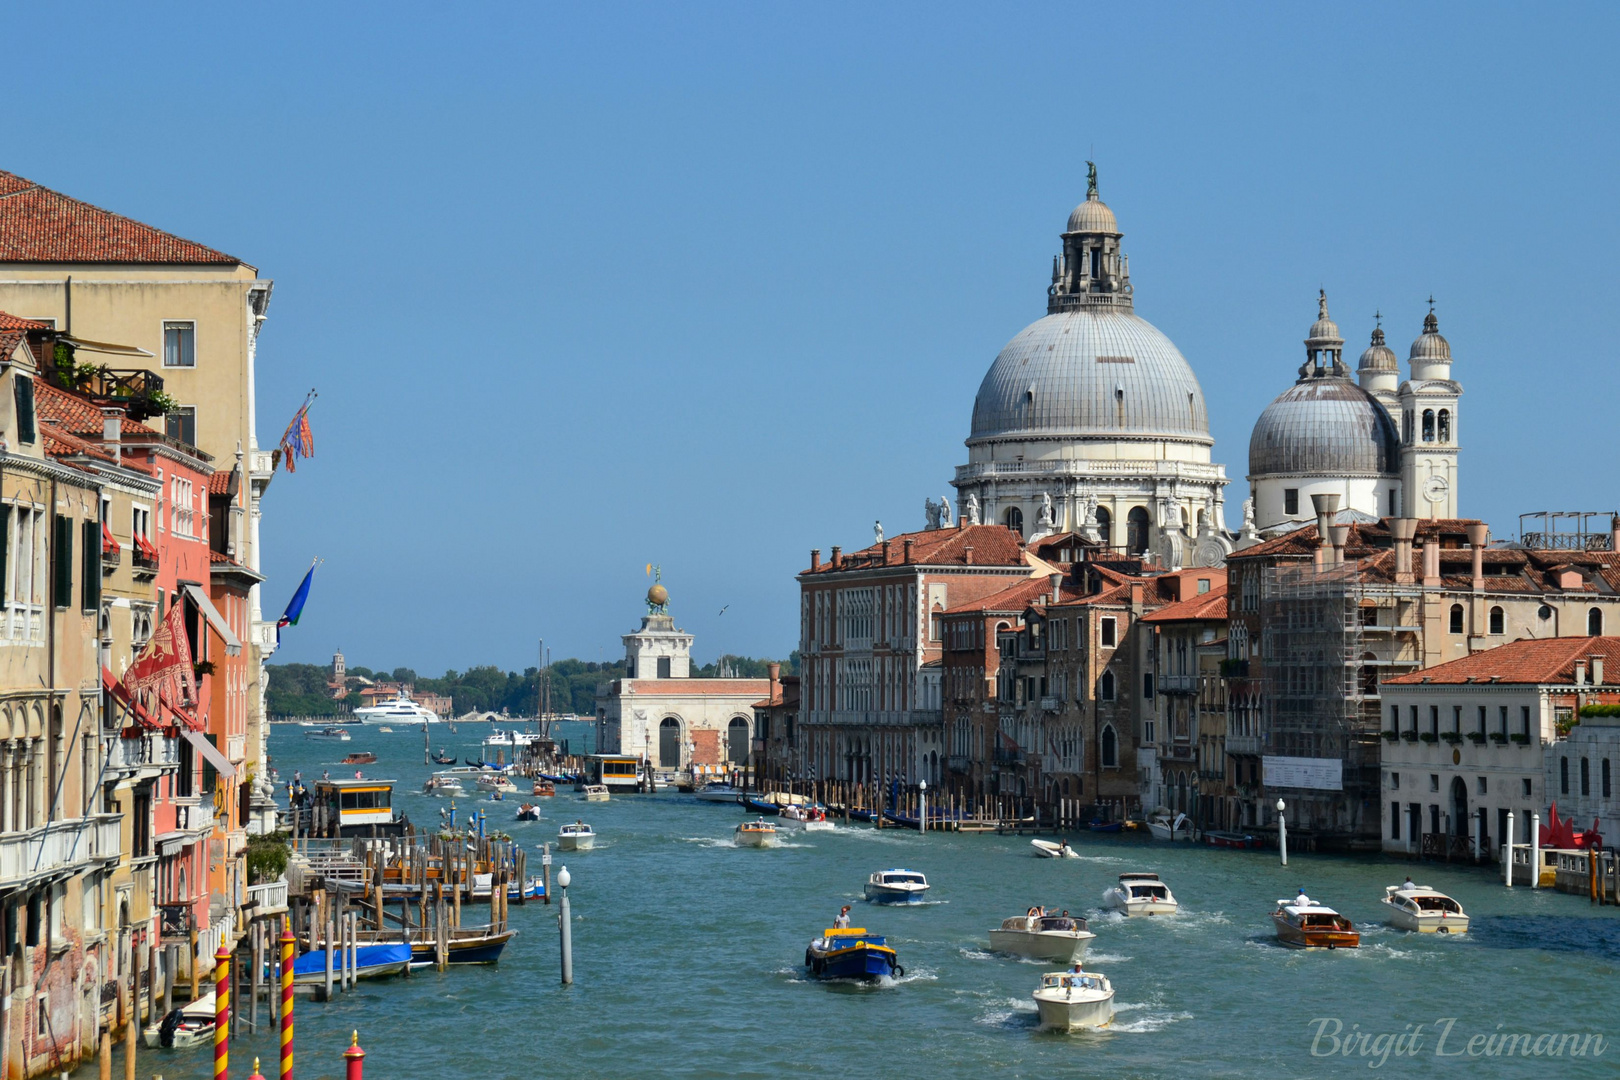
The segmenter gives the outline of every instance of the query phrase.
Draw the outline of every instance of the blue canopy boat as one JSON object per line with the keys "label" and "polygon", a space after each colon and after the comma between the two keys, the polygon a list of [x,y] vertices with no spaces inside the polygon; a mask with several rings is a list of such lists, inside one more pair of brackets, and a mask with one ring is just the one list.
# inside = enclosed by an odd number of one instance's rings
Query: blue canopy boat
{"label": "blue canopy boat", "polygon": [[744,799],[744,805],[749,811],[759,814],[779,815],[781,807],[776,803],[765,799],[749,796]]}
{"label": "blue canopy boat", "polygon": [[887,946],[883,936],[870,934],[863,928],[831,928],[824,931],[824,935],[812,941],[805,952],[805,964],[813,977],[820,979],[851,979],[874,981],[882,978],[903,976],[905,970],[898,963],[894,949]]}
{"label": "blue canopy boat", "polygon": [[1121,832],[1123,823],[1118,821],[1112,822],[1105,822],[1098,820],[1091,821],[1088,827],[1090,832],[1116,833]]}
{"label": "blue canopy boat", "polygon": [[[409,943],[401,942],[357,946],[355,952],[356,978],[377,978],[404,972],[412,960],[412,948]],[[294,961],[294,984],[312,985],[324,982],[326,966],[324,949],[316,949],[298,956]],[[334,979],[341,966],[339,951],[333,949]]]}

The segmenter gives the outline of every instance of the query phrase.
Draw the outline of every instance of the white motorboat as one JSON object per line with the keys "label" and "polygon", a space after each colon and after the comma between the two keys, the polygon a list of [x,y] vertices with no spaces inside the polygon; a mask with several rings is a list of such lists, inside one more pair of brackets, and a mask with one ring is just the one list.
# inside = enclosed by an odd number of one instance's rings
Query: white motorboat
{"label": "white motorboat", "polygon": [[1386,886],[1383,901],[1387,908],[1386,923],[1397,928],[1422,933],[1454,934],[1467,932],[1470,920],[1458,902],[1446,895],[1428,887],[1408,883],[1400,886]]}
{"label": "white motorboat", "polygon": [[1005,919],[1000,927],[989,932],[991,951],[1065,964],[1081,962],[1090,943],[1097,936],[1088,930],[1085,919],[1066,916],[1026,915]]}
{"label": "white motorboat", "polygon": [[148,1024],[142,1031],[143,1041],[148,1048],[167,1047],[181,1049],[212,1043],[217,1017],[214,992],[210,991],[182,1008],[177,1008],[157,1022]]}
{"label": "white motorboat", "polygon": [[598,784],[588,784],[582,786],[581,791],[586,802],[605,802],[610,800],[610,790],[606,785]]}
{"label": "white motorboat", "polygon": [[1167,885],[1162,882],[1156,873],[1124,873],[1119,876],[1118,883],[1104,892],[1103,901],[1105,906],[1130,916],[1174,914],[1178,911],[1179,905]]}
{"label": "white motorboat", "polygon": [[347,742],[351,741],[351,735],[345,728],[333,726],[325,726],[304,732],[306,739],[321,741],[330,741]]}
{"label": "white motorboat", "polygon": [[593,848],[596,835],[589,824],[579,821],[561,826],[559,830],[558,839],[559,851],[587,851]]}
{"label": "white motorboat", "polygon": [[778,834],[775,825],[757,817],[755,820],[742,822],[734,829],[734,842],[737,846],[763,848],[774,846],[778,843]]}
{"label": "white motorboat", "polygon": [[698,800],[706,802],[735,804],[741,802],[742,790],[728,783],[711,783],[695,791],[694,795]]}
{"label": "white motorboat", "polygon": [[1033,995],[1039,1015],[1040,1027],[1047,1030],[1068,1031],[1079,1029],[1104,1027],[1111,1022],[1113,1015],[1114,990],[1106,976],[1097,973],[1071,970],[1045,974]]}
{"label": "white motorboat", "polygon": [[792,830],[809,831],[830,831],[835,827],[827,817],[825,810],[818,806],[808,806],[788,805],[781,808],[779,815],[778,827]]}
{"label": "white motorboat", "polygon": [[1190,841],[1192,837],[1192,824],[1185,814],[1176,814],[1173,820],[1166,812],[1152,816],[1148,822],[1148,828],[1154,839],[1173,841]]}
{"label": "white motorboat", "polygon": [[518,790],[515,784],[503,773],[492,770],[484,770],[477,775],[475,782],[476,787],[481,791],[502,794],[515,794]]}
{"label": "white motorboat", "polygon": [[1034,838],[1031,842],[1037,857],[1048,858],[1080,858],[1079,854],[1063,840],[1053,842]]}
{"label": "white motorboat", "polygon": [[356,723],[373,723],[392,722],[416,724],[428,724],[442,722],[437,714],[417,704],[402,692],[394,699],[354,710],[353,715]]}
{"label": "white motorboat", "polygon": [[443,797],[464,797],[466,793],[459,777],[442,773],[434,773],[426,782],[423,789],[424,794]]}
{"label": "white motorboat", "polygon": [[922,900],[930,887],[923,873],[906,869],[896,868],[872,873],[864,887],[864,895],[870,901],[882,903],[916,903]]}

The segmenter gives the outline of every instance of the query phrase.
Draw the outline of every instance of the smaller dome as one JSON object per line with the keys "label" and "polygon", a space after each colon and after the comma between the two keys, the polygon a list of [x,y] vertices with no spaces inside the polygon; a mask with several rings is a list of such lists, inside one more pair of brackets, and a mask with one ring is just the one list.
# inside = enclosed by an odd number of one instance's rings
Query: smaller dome
{"label": "smaller dome", "polygon": [[1387,347],[1383,330],[1379,327],[1373,331],[1369,348],[1360,355],[1359,370],[1386,371],[1398,371],[1398,359],[1393,350]]}
{"label": "smaller dome", "polygon": [[1343,344],[1343,340],[1338,326],[1329,316],[1324,290],[1319,292],[1319,317],[1310,329],[1306,344],[1321,343]]}
{"label": "smaller dome", "polygon": [[1114,213],[1094,194],[1090,194],[1085,201],[1078,205],[1069,216],[1066,233],[1095,233],[1120,234]]}
{"label": "smaller dome", "polygon": [[1262,413],[1252,432],[1249,456],[1250,478],[1274,475],[1342,478],[1388,476],[1399,472],[1399,445],[1395,425],[1384,407],[1365,390],[1340,375],[1304,378],[1275,399]]}
{"label": "smaller dome", "polygon": [[1438,332],[1438,319],[1432,307],[1425,319],[1423,333],[1413,342],[1409,355],[1409,360],[1414,361],[1443,362],[1449,363],[1451,359],[1451,352],[1448,341]]}

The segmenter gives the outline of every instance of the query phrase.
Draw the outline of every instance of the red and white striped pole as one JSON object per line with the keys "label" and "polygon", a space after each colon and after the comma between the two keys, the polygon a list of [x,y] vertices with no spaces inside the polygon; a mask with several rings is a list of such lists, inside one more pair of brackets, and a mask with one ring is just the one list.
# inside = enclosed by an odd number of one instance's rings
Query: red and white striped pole
{"label": "red and white striped pole", "polygon": [[350,1047],[343,1054],[346,1061],[346,1080],[363,1080],[363,1062],[366,1055],[364,1050],[358,1046],[358,1034],[356,1029],[353,1034]]}
{"label": "red and white striped pole", "polygon": [[281,952],[281,1007],[280,1080],[293,1080],[294,1000],[293,989],[295,938],[290,928],[290,919],[284,916],[283,933],[280,938]]}
{"label": "red and white striped pole", "polygon": [[228,1046],[230,1026],[230,995],[229,982],[231,955],[222,943],[215,954],[216,1000],[216,1027],[214,1035],[214,1080],[228,1080]]}

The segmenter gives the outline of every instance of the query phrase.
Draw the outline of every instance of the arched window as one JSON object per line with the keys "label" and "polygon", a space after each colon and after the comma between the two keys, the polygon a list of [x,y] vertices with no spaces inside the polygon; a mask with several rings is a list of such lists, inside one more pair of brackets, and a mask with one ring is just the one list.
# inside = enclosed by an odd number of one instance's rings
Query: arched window
{"label": "arched window", "polygon": [[1127,553],[1134,556],[1146,553],[1149,545],[1149,515],[1144,507],[1135,507],[1129,511],[1127,522]]}
{"label": "arched window", "polygon": [[1450,607],[1449,622],[1449,633],[1459,635],[1464,633],[1464,610],[1461,604],[1455,604]]}
{"label": "arched window", "polygon": [[736,716],[730,722],[728,732],[728,759],[731,764],[738,766],[746,765],[749,757],[749,745],[750,737],[748,720]]}
{"label": "arched window", "polygon": [[659,737],[659,765],[663,768],[676,768],[680,767],[681,751],[681,729],[679,720],[673,717],[666,717],[660,722]]}
{"label": "arched window", "polygon": [[1023,516],[1020,508],[1016,507],[1010,507],[1005,512],[1003,516],[1003,521],[1007,528],[1022,533],[1023,527]]}
{"label": "arched window", "polygon": [[1099,698],[1103,701],[1113,701],[1115,697],[1115,677],[1112,671],[1104,671],[1100,681]]}
{"label": "arched window", "polygon": [[1435,441],[1435,410],[1427,409],[1422,412],[1422,440],[1427,443]]}
{"label": "arched window", "polygon": [[178,879],[177,892],[175,899],[182,902],[186,901],[190,899],[187,889],[187,875],[185,863],[181,862],[178,869]]}
{"label": "arched window", "polygon": [[1441,409],[1438,415],[1438,441],[1442,443],[1449,443],[1451,439],[1451,415],[1449,410]]}
{"label": "arched window", "polygon": [[1493,635],[1500,635],[1505,632],[1504,627],[1505,618],[1503,608],[1499,606],[1493,606],[1489,613],[1489,633]]}
{"label": "arched window", "polygon": [[1102,766],[1107,767],[1118,767],[1118,756],[1117,739],[1112,725],[1105,725],[1101,737],[1101,750]]}
{"label": "arched window", "polygon": [[1105,547],[1112,547],[1112,519],[1109,510],[1103,507],[1098,507],[1096,511],[1097,526],[1101,543]]}
{"label": "arched window", "polygon": [[1603,632],[1603,613],[1598,607],[1589,608],[1587,624],[1587,636],[1601,636]]}

